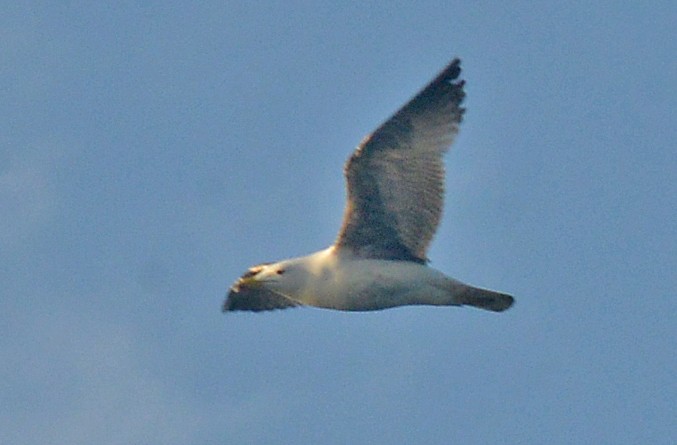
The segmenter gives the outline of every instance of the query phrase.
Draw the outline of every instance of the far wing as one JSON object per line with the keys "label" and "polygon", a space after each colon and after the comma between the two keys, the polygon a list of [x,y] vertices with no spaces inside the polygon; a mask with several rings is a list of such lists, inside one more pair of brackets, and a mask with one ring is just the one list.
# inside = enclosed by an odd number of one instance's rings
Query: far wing
{"label": "far wing", "polygon": [[373,133],[365,138],[347,162],[345,169],[348,195],[343,222],[336,244],[337,248],[347,248],[357,255],[370,258],[407,260],[425,263],[427,249],[441,218],[444,189],[444,168],[442,156],[452,144],[464,111],[461,105],[465,95],[463,90],[464,82],[457,80],[461,72],[459,59],[455,59],[426,87]]}

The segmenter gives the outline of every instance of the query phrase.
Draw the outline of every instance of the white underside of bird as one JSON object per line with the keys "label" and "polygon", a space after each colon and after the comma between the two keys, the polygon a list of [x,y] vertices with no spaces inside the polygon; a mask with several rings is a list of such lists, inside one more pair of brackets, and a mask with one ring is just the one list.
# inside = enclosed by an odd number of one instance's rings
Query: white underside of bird
{"label": "white underside of bird", "polygon": [[414,262],[359,258],[331,247],[310,255],[258,266],[255,274],[241,278],[234,287],[238,292],[240,288],[258,291],[263,290],[274,293],[295,305],[304,305],[346,311],[368,311],[408,305],[458,306],[470,305],[494,311],[506,310],[514,300],[509,295],[470,286],[447,276],[434,268]]}

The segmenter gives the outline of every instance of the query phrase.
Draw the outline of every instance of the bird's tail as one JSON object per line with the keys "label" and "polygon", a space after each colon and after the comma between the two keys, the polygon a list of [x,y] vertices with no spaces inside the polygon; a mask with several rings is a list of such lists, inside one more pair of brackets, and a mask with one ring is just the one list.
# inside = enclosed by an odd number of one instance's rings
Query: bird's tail
{"label": "bird's tail", "polygon": [[465,288],[456,297],[459,305],[468,305],[487,310],[498,312],[502,312],[512,306],[514,302],[514,298],[509,295],[497,292],[465,285]]}

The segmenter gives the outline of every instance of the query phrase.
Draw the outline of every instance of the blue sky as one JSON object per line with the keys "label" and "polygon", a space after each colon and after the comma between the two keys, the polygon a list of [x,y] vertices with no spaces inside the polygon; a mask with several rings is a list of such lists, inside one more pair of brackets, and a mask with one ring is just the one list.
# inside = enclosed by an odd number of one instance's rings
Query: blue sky
{"label": "blue sky", "polygon": [[[391,2],[267,2],[253,3],[115,2],[3,3],[0,31],[0,382],[0,442],[25,444],[422,443],[672,444],[677,442],[677,311],[674,300],[677,284],[677,162],[675,114],[677,107],[677,7],[674,2],[565,2]],[[356,144],[427,82],[455,55],[463,58],[467,113],[459,137],[448,156],[445,216],[429,254],[433,266],[462,281],[515,294],[517,304],[499,315],[468,308],[402,308],[372,313],[345,313],[306,308],[259,314],[222,314],[219,309],[227,288],[249,265],[313,252],[333,242],[345,203],[342,166]]]}

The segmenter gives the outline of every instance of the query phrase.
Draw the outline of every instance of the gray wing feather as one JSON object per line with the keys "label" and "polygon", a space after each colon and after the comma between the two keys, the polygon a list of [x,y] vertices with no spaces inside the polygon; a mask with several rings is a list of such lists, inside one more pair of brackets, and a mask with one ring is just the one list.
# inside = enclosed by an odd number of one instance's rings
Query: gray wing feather
{"label": "gray wing feather", "polygon": [[299,303],[268,290],[260,289],[235,288],[230,290],[227,298],[222,308],[223,312],[236,311],[250,311],[257,312],[278,309],[283,309],[291,307],[299,306]]}
{"label": "gray wing feather", "polygon": [[428,85],[373,133],[364,139],[346,163],[345,169],[348,197],[342,227],[335,245],[339,248],[349,248],[355,255],[371,258],[405,260],[425,263],[426,251],[440,221],[444,194],[444,167],[442,156],[448,149],[458,131],[464,110],[460,105],[464,98],[463,81],[456,81],[460,73],[460,61],[456,58]]}

